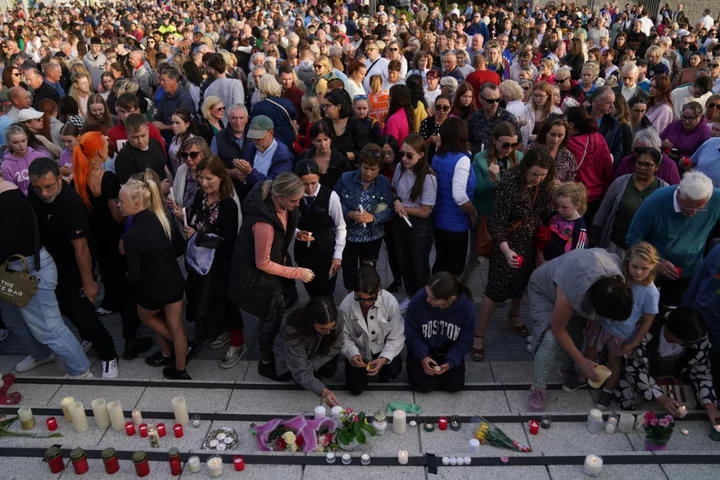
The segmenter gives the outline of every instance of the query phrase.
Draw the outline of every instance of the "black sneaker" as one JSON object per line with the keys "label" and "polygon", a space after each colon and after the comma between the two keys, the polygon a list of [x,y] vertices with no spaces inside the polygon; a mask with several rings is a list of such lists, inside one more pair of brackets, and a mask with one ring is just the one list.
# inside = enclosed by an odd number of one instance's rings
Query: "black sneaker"
{"label": "black sneaker", "polygon": [[281,375],[278,375],[275,366],[275,361],[266,364],[261,361],[258,364],[258,374],[264,377],[274,381],[281,382],[289,381],[292,377],[291,373],[287,372]]}
{"label": "black sneaker", "polygon": [[391,283],[387,289],[388,293],[394,294],[398,292],[402,286],[402,282],[397,280],[396,280]]}
{"label": "black sneaker", "polygon": [[603,390],[601,393],[599,398],[597,402],[597,405],[602,407],[604,408],[608,408],[613,397],[613,395],[611,392],[607,392]]}
{"label": "black sneaker", "polygon": [[123,356],[124,360],[133,360],[139,357],[139,355],[148,351],[153,345],[153,340],[148,337],[142,337],[135,340],[126,341]]}
{"label": "black sneaker", "polygon": [[173,366],[175,363],[174,354],[169,357],[164,357],[161,351],[159,350],[152,355],[146,358],[145,359],[145,363],[150,366],[155,367],[160,367]]}
{"label": "black sneaker", "polygon": [[186,358],[186,364],[190,362],[197,355],[200,350],[201,344],[198,344],[193,341],[194,342],[188,342],[188,346]]}
{"label": "black sneaker", "polygon": [[189,375],[186,370],[179,371],[173,366],[163,368],[163,378],[170,380],[193,380]]}
{"label": "black sneaker", "polygon": [[581,380],[576,373],[573,373],[562,386],[562,390],[567,393],[570,393],[586,387],[588,386],[587,380]]}

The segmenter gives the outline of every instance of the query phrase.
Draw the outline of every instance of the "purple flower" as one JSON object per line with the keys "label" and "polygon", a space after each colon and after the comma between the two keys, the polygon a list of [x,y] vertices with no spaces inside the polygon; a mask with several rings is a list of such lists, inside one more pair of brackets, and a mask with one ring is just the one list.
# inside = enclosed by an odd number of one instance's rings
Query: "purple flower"
{"label": "purple flower", "polygon": [[644,415],[644,419],[650,421],[656,418],[655,414],[653,412],[649,411]]}
{"label": "purple flower", "polygon": [[650,420],[652,421],[650,422],[652,426],[658,426],[658,422],[659,423],[657,419],[652,419],[654,420]]}
{"label": "purple flower", "polygon": [[666,415],[665,418],[667,421],[672,423],[674,420],[673,416],[669,415]]}
{"label": "purple flower", "polygon": [[666,418],[664,418],[659,421],[659,426],[665,428],[669,427],[670,423]]}

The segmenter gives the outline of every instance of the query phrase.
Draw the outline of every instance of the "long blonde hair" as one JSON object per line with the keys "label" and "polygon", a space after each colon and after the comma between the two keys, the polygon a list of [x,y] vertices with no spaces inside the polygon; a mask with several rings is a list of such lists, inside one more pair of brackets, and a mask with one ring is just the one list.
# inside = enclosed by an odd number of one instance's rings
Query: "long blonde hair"
{"label": "long blonde hair", "polygon": [[131,200],[135,200],[140,199],[144,207],[154,213],[160,222],[167,237],[171,240],[171,227],[170,223],[159,188],[160,180],[158,175],[152,169],[146,169],[145,171],[134,175],[121,187],[127,190]]}
{"label": "long blonde hair", "polygon": [[623,273],[627,282],[633,281],[629,273],[629,267],[630,261],[635,258],[639,258],[647,263],[651,266],[652,270],[648,277],[640,285],[648,285],[654,282],[657,274],[657,266],[660,260],[660,257],[657,250],[650,244],[646,242],[640,242],[632,246],[627,252],[623,264]]}

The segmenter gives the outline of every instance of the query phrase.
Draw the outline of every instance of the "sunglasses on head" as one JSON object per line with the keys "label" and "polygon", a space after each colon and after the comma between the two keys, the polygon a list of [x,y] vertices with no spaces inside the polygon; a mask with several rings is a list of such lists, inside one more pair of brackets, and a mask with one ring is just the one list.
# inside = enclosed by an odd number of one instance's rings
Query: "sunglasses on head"
{"label": "sunglasses on head", "polygon": [[201,154],[201,152],[193,151],[194,152],[189,152],[185,151],[180,153],[180,157],[183,159],[187,160],[189,158],[193,160],[196,160]]}

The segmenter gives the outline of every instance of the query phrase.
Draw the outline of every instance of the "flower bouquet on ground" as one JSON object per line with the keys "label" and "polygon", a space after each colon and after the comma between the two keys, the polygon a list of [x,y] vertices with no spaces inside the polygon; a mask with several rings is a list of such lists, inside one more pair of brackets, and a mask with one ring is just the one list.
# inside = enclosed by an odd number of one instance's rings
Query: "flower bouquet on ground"
{"label": "flower bouquet on ground", "polygon": [[274,419],[263,425],[251,424],[251,430],[256,437],[260,451],[291,452],[309,452],[314,451],[321,452],[333,450],[334,432],[338,425],[336,421],[331,418],[324,418],[309,420],[301,415],[289,420]]}
{"label": "flower bouquet on ground", "polygon": [[487,444],[496,447],[503,448],[526,453],[532,451],[530,448],[512,439],[501,429],[495,426],[482,417],[477,417],[471,423],[473,437],[480,441],[481,444],[485,445]]}
{"label": "flower bouquet on ground", "polygon": [[314,435],[316,439],[316,445],[312,451],[319,453],[334,451],[335,431],[339,424],[332,418],[319,418],[317,419],[308,420],[305,432],[311,431]]}
{"label": "flower bouquet on ground", "polygon": [[652,412],[648,412],[644,415],[643,426],[646,432],[645,443],[646,451],[659,451],[667,449],[667,445],[672,435],[675,424],[674,419],[670,414],[663,417],[659,418]]}
{"label": "flower bouquet on ground", "polygon": [[349,408],[340,414],[340,424],[335,431],[334,439],[338,448],[346,450],[351,450],[366,443],[367,439],[367,435],[375,436],[376,432],[374,426],[367,422],[365,412],[355,412]]}

